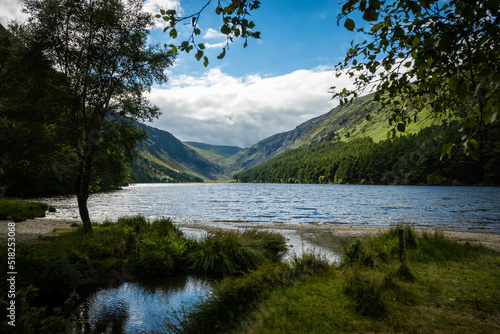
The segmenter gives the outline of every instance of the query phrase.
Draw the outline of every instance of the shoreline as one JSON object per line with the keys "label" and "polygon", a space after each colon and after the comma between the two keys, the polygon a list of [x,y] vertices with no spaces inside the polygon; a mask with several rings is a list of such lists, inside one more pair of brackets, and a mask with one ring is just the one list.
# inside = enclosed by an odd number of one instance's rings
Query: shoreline
{"label": "shoreline", "polygon": [[[38,242],[47,237],[56,236],[82,225],[81,221],[72,219],[35,218],[16,223],[16,242]],[[289,230],[301,232],[308,232],[329,233],[339,236],[348,236],[352,237],[368,235],[374,235],[385,232],[391,227],[369,226],[353,226],[343,225],[332,226],[302,225],[298,226],[281,224],[283,225],[239,225],[238,228],[256,228],[280,230]],[[474,245],[482,245],[500,253],[500,234],[462,231],[438,230],[443,233],[445,237],[458,242],[468,242]],[[207,225],[176,223],[177,226],[208,231],[212,231],[218,229],[224,229],[224,227],[215,227]],[[4,245],[7,244],[8,225],[9,221],[3,220],[0,223],[0,244]],[[416,232],[433,232],[433,230],[423,229],[416,228]]]}

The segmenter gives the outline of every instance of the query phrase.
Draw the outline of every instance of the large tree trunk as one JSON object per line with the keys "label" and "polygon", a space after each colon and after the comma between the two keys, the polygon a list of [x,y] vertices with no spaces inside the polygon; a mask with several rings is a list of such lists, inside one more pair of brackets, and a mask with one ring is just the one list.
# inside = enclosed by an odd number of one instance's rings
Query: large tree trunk
{"label": "large tree trunk", "polygon": [[89,191],[91,175],[91,157],[87,156],[82,163],[79,169],[79,174],[77,178],[75,186],[80,216],[83,223],[84,231],[86,233],[92,233],[92,228],[87,203],[89,196]]}
{"label": "large tree trunk", "polygon": [[77,192],[77,198],[80,216],[82,220],[85,234],[86,233],[92,233],[92,229],[91,222],[87,205],[88,197],[88,192],[87,194],[83,193],[79,190]]}

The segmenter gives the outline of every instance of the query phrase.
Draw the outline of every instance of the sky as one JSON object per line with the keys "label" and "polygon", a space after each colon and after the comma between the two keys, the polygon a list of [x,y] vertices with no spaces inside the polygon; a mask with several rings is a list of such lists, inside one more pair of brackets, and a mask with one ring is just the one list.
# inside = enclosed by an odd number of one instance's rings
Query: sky
{"label": "sky", "polygon": [[[358,41],[362,37],[346,30],[342,22],[337,26],[337,16],[340,11],[339,1],[325,0],[308,1],[298,0],[261,0],[261,8],[251,12],[250,20],[256,23],[255,31],[261,31],[261,40],[249,39],[247,48],[243,48],[243,40],[236,40],[230,45],[224,59],[218,61],[217,57],[225,43],[225,36],[220,33],[220,17],[215,14],[216,0],[203,13],[197,26],[202,30],[197,43],[206,43],[206,53],[210,62],[207,68],[195,59],[194,53],[180,53],[174,65],[166,70],[169,78],[166,84],[153,86],[148,95],[150,102],[160,108],[163,114],[149,125],[168,131],[182,141],[195,141],[209,144],[248,147],[272,135],[291,130],[305,121],[328,112],[339,103],[332,99],[331,87],[352,87],[352,82],[345,77],[335,78],[334,66],[343,60],[352,40]],[[208,0],[146,0],[143,9],[157,15],[160,9],[175,9],[183,15],[190,15],[198,11]],[[1,0],[0,5],[0,23],[5,24],[11,19],[24,20],[26,15],[21,13],[21,0]],[[150,35],[151,43],[169,44],[173,42],[163,30],[165,22],[158,20]],[[176,43],[188,37],[188,25],[180,28]]]}

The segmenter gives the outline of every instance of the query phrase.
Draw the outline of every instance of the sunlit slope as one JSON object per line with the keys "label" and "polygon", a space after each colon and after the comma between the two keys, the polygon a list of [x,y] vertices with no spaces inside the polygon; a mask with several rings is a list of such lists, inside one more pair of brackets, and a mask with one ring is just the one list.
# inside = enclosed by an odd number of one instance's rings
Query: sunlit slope
{"label": "sunlit slope", "polygon": [[170,182],[192,182],[206,180],[216,180],[223,169],[217,164],[211,161],[180,141],[168,132],[142,124],[138,124],[139,127],[147,131],[149,136],[146,140],[138,145],[138,156],[132,166],[132,178],[137,182],[153,182],[157,181]]}
{"label": "sunlit slope", "polygon": [[[370,137],[376,142],[387,138],[390,128],[388,119],[390,114],[388,110],[381,109],[378,104],[372,101],[373,95],[368,95],[358,99],[349,105],[336,107],[326,114],[320,116],[301,124],[291,131],[277,134],[263,140],[249,148],[247,148],[224,160],[225,172],[231,174],[254,167],[289,149],[299,148],[321,140],[338,136],[344,142],[355,138]],[[416,123],[408,125],[405,133],[415,133],[424,127],[432,124],[432,119],[418,119]],[[365,118],[368,113],[372,116],[370,122]]]}

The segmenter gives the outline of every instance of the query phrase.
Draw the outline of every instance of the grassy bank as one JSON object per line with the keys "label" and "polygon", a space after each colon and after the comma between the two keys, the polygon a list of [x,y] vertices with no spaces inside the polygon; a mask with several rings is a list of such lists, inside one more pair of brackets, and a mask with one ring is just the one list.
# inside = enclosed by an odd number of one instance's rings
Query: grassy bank
{"label": "grassy bank", "polygon": [[[344,260],[340,266],[332,266],[318,274],[310,277],[298,284],[276,284],[270,293],[267,288],[262,298],[254,298],[257,302],[226,332],[253,333],[409,333],[500,333],[500,255],[483,247],[460,244],[446,239],[439,233],[417,235],[407,228],[407,266],[399,265],[397,228],[382,235],[358,240],[344,249]],[[225,298],[224,293],[213,298]]]}
{"label": "grassy bank", "polygon": [[54,210],[54,208],[48,206],[47,204],[38,202],[30,202],[14,199],[0,197],[0,220],[8,220],[16,222],[21,221],[28,219],[32,219],[36,217],[44,217],[47,210]]}
{"label": "grassy bank", "polygon": [[[73,320],[78,287],[97,280],[107,282],[118,273],[137,276],[144,275],[160,277],[181,272],[210,273],[221,279],[207,301],[179,315],[176,321],[163,323],[160,332],[170,333],[326,333],[404,332],[413,333],[441,332],[446,333],[500,333],[500,254],[482,247],[456,243],[445,238],[439,232],[418,234],[406,227],[406,266],[399,265],[398,228],[377,236],[358,239],[344,247],[342,264],[331,265],[318,255],[308,254],[284,263],[281,259],[286,250],[284,238],[279,234],[254,230],[243,232],[216,232],[201,240],[188,239],[168,218],[150,222],[142,217],[133,217],[94,226],[94,233],[86,236],[82,229],[35,244],[18,244],[16,250],[16,269],[18,273],[16,283],[17,331],[23,333],[60,332]],[[6,311],[7,281],[0,281],[0,307]],[[7,247],[1,249],[2,258],[7,258]],[[1,261],[0,266],[7,273],[6,261]],[[3,321],[1,330],[10,329]]]}
{"label": "grassy bank", "polygon": [[[73,321],[75,306],[78,301],[78,295],[74,292],[81,286],[98,281],[108,282],[118,274],[123,275],[163,277],[181,272],[208,273],[220,278],[230,275],[238,275],[256,269],[264,263],[279,261],[286,251],[285,240],[280,234],[256,231],[213,233],[203,240],[188,239],[169,219],[162,219],[151,222],[139,216],[93,226],[94,233],[86,236],[81,229],[34,244],[22,243],[16,245],[16,311],[17,317],[15,330],[20,333],[60,332],[65,330],[65,326]],[[1,280],[0,285],[0,306],[5,313],[9,301],[7,297],[9,288],[7,280]],[[3,272],[9,272],[7,265],[8,252],[13,251],[1,246],[0,267]],[[7,326],[6,313],[0,326],[2,332],[12,331],[13,327]]]}

